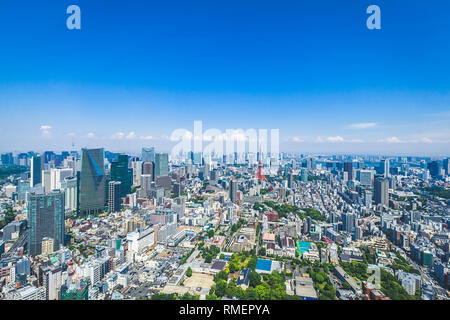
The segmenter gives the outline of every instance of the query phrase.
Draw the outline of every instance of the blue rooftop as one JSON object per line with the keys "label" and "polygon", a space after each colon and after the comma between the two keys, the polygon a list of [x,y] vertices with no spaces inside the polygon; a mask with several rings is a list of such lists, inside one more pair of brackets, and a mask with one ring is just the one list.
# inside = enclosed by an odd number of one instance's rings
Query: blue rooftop
{"label": "blue rooftop", "polygon": [[258,260],[255,269],[258,270],[262,270],[270,272],[271,270],[272,261],[271,260],[259,259]]}

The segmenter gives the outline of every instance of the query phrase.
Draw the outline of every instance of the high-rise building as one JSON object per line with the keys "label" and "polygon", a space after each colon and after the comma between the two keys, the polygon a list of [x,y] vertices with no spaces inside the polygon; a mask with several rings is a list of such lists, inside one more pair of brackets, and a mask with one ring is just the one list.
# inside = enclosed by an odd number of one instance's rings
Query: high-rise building
{"label": "high-rise building", "polygon": [[121,188],[120,197],[124,197],[131,192],[131,188],[133,180],[133,174],[132,169],[128,168],[128,155],[124,155],[120,154],[118,160],[111,163],[111,168],[110,175],[111,181],[117,181],[121,182]]}
{"label": "high-rise building", "polygon": [[347,177],[349,181],[353,180],[353,163],[351,162],[345,162],[344,165],[344,172],[347,172]]}
{"label": "high-rise building", "polygon": [[146,147],[142,148],[142,159],[140,159],[144,162],[155,162],[155,147],[145,148]]}
{"label": "high-rise building", "polygon": [[61,189],[64,191],[65,195],[65,206],[66,212],[75,213],[78,211],[79,203],[79,173],[74,177],[68,177],[64,179],[65,180],[61,182]]}
{"label": "high-rise building", "polygon": [[375,176],[374,191],[375,203],[376,205],[381,204],[387,207],[389,207],[389,195],[388,191],[389,187],[389,179],[386,178],[381,175],[377,175]]}
{"label": "high-rise building", "polygon": [[12,153],[4,153],[6,154],[1,154],[1,164],[4,165],[12,165],[14,164],[13,155]]}
{"label": "high-rise building", "polygon": [[373,184],[373,172],[370,170],[359,170],[359,180],[361,185],[366,186],[372,186]]}
{"label": "high-rise building", "polygon": [[42,253],[42,240],[47,237],[52,238],[54,245],[54,251],[59,250],[60,245],[64,245],[64,232],[65,228],[64,219],[65,207],[64,192],[58,190],[45,194],[41,194],[33,192],[29,194],[28,209],[28,232],[27,236],[28,250],[29,254],[34,256]]}
{"label": "high-rise building", "polygon": [[388,159],[382,159],[380,163],[380,170],[381,170],[380,174],[383,174],[384,177],[387,178],[390,176],[390,160]]}
{"label": "high-rise building", "polygon": [[347,232],[352,232],[354,227],[355,227],[355,216],[353,213],[349,212],[343,212],[342,215],[342,222],[343,230]]}
{"label": "high-rise building", "polygon": [[432,162],[428,163],[428,169],[432,178],[437,178],[440,174],[440,165],[439,161],[435,160],[436,161],[430,161]]}
{"label": "high-rise building", "polygon": [[142,175],[141,176],[141,181],[140,183],[142,196],[144,197],[148,197],[150,194],[153,180],[153,176],[149,174],[144,174]]}
{"label": "high-rise building", "polygon": [[160,176],[164,176],[168,175],[168,154],[166,153],[157,153],[155,156],[154,178],[156,181],[156,177]]}
{"label": "high-rise building", "polygon": [[42,176],[43,164],[42,157],[40,156],[33,156],[31,159],[31,175],[30,186],[33,187],[38,184],[42,183]]}
{"label": "high-rise building", "polygon": [[103,147],[99,149],[82,149],[82,159],[80,179],[79,211],[81,215],[86,215],[104,212],[106,194],[105,185],[104,162],[104,152]]}
{"label": "high-rise building", "polygon": [[301,171],[301,173],[300,178],[302,182],[307,182],[308,180],[308,170],[306,168],[302,168]]}
{"label": "high-rise building", "polygon": [[108,185],[109,189],[108,207],[108,211],[109,213],[113,212],[117,212],[121,210],[121,182],[119,181],[110,181]]}
{"label": "high-rise building", "polygon": [[229,193],[229,197],[232,202],[236,203],[238,200],[237,194],[238,184],[237,182],[234,178],[230,180]]}
{"label": "high-rise building", "polygon": [[17,191],[18,193],[18,200],[21,201],[25,201],[26,199],[26,194],[29,192],[30,188],[30,183],[28,180],[24,181],[25,180],[19,180],[18,183]]}
{"label": "high-rise building", "polygon": [[288,176],[288,188],[294,188],[295,186],[295,182],[294,175],[291,173],[289,173]]}
{"label": "high-rise building", "polygon": [[142,174],[145,175],[151,175],[153,178],[154,172],[154,163],[152,162],[144,162],[142,165]]}
{"label": "high-rise building", "polygon": [[450,158],[447,158],[443,160],[443,167],[445,171],[446,176],[447,175],[450,175]]}

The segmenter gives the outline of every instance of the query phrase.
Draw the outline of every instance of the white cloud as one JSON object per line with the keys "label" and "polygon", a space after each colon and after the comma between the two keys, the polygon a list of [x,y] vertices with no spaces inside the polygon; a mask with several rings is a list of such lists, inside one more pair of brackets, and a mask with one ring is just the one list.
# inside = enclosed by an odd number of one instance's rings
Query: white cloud
{"label": "white cloud", "polygon": [[140,139],[143,140],[153,140],[154,139],[153,136],[141,136]]}
{"label": "white cloud", "polygon": [[362,143],[365,141],[362,139],[353,139],[349,141],[352,143]]}
{"label": "white cloud", "polygon": [[49,137],[51,135],[50,131],[52,127],[48,125],[41,125],[40,129],[42,132],[42,136],[47,137]]}
{"label": "white cloud", "polygon": [[67,135],[72,137],[76,136],[76,134],[72,132],[71,133],[67,133]]}
{"label": "white cloud", "polygon": [[136,137],[136,136],[135,132],[130,132],[126,137],[126,139],[131,140],[131,139],[135,139]]}
{"label": "white cloud", "polygon": [[327,140],[327,141],[335,143],[333,142],[344,142],[344,138],[340,136],[330,136],[332,137],[328,137]]}
{"label": "white cloud", "polygon": [[91,132],[87,134],[87,138],[90,138],[91,139],[95,137],[94,133]]}
{"label": "white cloud", "polygon": [[120,140],[124,138],[125,134],[122,132],[118,132],[114,134],[111,137],[111,139],[116,140]]}
{"label": "white cloud", "polygon": [[377,123],[373,122],[369,122],[367,123],[360,123],[352,124],[348,126],[349,128],[358,129],[363,129],[372,128],[377,126]]}
{"label": "white cloud", "polygon": [[393,137],[387,138],[386,141],[388,143],[401,143],[404,141],[401,141],[398,137],[394,136]]}
{"label": "white cloud", "polygon": [[304,142],[304,140],[298,137],[294,136],[293,138],[292,136],[292,141],[294,142],[301,143],[299,142]]}
{"label": "white cloud", "polygon": [[413,140],[410,142],[417,143],[432,143],[432,140],[426,137],[421,137],[423,138]]}
{"label": "white cloud", "polygon": [[320,143],[326,142],[325,141],[322,137],[318,136],[315,140],[315,142]]}

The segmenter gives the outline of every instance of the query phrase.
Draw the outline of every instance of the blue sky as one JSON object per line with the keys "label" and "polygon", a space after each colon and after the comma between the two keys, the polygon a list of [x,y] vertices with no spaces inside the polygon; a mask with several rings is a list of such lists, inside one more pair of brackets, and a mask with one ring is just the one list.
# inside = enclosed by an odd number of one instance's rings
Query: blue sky
{"label": "blue sky", "polygon": [[[155,145],[158,149],[168,151],[174,143],[166,138],[177,128],[193,129],[193,120],[202,120],[204,128],[280,129],[281,151],[449,155],[450,143],[450,3],[446,1],[362,0],[328,1],[233,1],[173,1],[130,0],[10,1],[0,0],[0,146],[0,151],[53,150],[69,149],[73,140],[76,147],[102,146],[113,151],[138,151],[142,146]],[[373,3],[381,7],[382,30],[366,29],[366,8]],[[67,30],[66,25],[66,8],[73,3],[81,7],[81,30]]]}

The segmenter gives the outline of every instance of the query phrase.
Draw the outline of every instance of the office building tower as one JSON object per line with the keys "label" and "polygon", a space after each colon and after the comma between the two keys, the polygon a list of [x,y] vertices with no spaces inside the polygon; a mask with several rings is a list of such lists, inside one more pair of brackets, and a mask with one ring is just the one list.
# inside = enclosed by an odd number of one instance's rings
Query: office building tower
{"label": "office building tower", "polygon": [[377,175],[375,178],[374,192],[375,202],[376,205],[381,204],[385,206],[385,207],[389,207],[389,195],[388,191],[389,187],[389,179],[385,178],[381,175]]}
{"label": "office building tower", "polygon": [[119,181],[110,181],[108,185],[109,189],[108,207],[108,211],[109,213],[121,211],[121,182]]}
{"label": "office building tower", "polygon": [[238,200],[237,194],[238,184],[237,182],[234,178],[230,180],[229,193],[229,197],[232,202],[236,203]]}
{"label": "office building tower", "polygon": [[154,176],[155,181],[158,176],[164,176],[168,175],[168,154],[166,153],[157,153],[155,156]]}
{"label": "office building tower", "polygon": [[42,174],[43,166],[42,157],[40,156],[33,156],[31,159],[31,173],[30,186],[33,187],[38,184],[42,184]]}
{"label": "office building tower", "polygon": [[69,168],[60,169],[52,168],[51,169],[45,170],[42,171],[42,185],[44,186],[45,192],[49,192],[53,190],[62,189],[62,183],[64,179],[69,177],[73,177],[74,173],[73,169]]}
{"label": "office building tower", "polygon": [[[142,174],[145,175],[151,175],[153,177],[154,172],[154,163],[152,162],[143,162],[142,167]],[[152,177],[152,181],[153,179]]]}
{"label": "office building tower", "polygon": [[359,180],[361,185],[364,186],[372,186],[373,184],[373,172],[370,170],[359,170]]}
{"label": "office building tower", "polygon": [[5,166],[13,165],[14,164],[13,155],[12,153],[4,153],[6,154],[1,154],[1,164]]}
{"label": "office building tower", "polygon": [[355,226],[355,216],[353,213],[349,212],[343,212],[342,215],[342,222],[343,230],[350,233],[352,232]]}
{"label": "office building tower", "polygon": [[47,237],[52,238],[54,245],[54,251],[59,250],[60,245],[64,245],[64,217],[65,207],[64,192],[60,191],[53,191],[47,194],[29,193],[28,209],[28,232],[27,236],[28,250],[29,254],[33,256],[41,254],[42,250],[42,240]]}
{"label": "office building tower", "polygon": [[289,173],[288,176],[288,188],[294,188],[295,186],[295,182],[294,175],[291,173]]}
{"label": "office building tower", "polygon": [[104,159],[104,150],[102,149],[82,149],[82,159],[80,179],[79,211],[81,215],[86,215],[104,212],[106,191],[105,188]]}
{"label": "office building tower", "polygon": [[141,180],[140,184],[141,188],[141,196],[143,197],[147,197],[150,195],[152,186],[153,179],[153,175],[148,174],[144,174],[142,175],[141,176]]}
{"label": "office building tower", "polygon": [[300,180],[303,182],[307,182],[308,180],[308,170],[306,168],[302,168],[301,171]]}
{"label": "office building tower", "polygon": [[387,178],[390,176],[390,160],[388,159],[382,159],[380,163],[380,170],[381,170],[380,174],[383,174],[384,177]]}
{"label": "office building tower", "polygon": [[27,193],[30,191],[30,182],[27,180],[19,180],[17,190],[18,196],[18,200],[21,201],[25,201]]}
{"label": "office building tower", "polygon": [[42,185],[44,189],[44,191],[48,193],[49,192],[52,190],[51,185],[51,169],[47,169],[49,170],[42,170]]}
{"label": "office building tower", "polygon": [[54,160],[55,156],[55,153],[52,151],[46,151],[43,153],[43,157],[44,163],[48,163]]}
{"label": "office building tower", "polygon": [[117,181],[121,182],[121,188],[120,186],[121,192],[119,196],[124,197],[131,192],[132,181],[133,179],[133,174],[132,169],[128,168],[128,155],[119,155],[118,160],[111,163],[111,167],[110,174],[111,181]]}
{"label": "office building tower", "polygon": [[373,199],[373,195],[372,191],[368,190],[364,190],[363,197],[364,204],[366,207],[370,207],[372,204]]}
{"label": "office building tower", "polygon": [[141,161],[132,161],[131,164],[132,169],[133,173],[133,184],[134,186],[138,186],[140,183],[141,176],[143,173],[143,162]]}
{"label": "office building tower", "polygon": [[428,169],[432,178],[437,178],[440,174],[440,166],[439,161],[435,160],[437,161],[432,161],[428,163]]}
{"label": "office building tower", "polygon": [[344,172],[347,172],[347,178],[349,181],[353,180],[353,163],[351,162],[345,162],[344,165]]}
{"label": "office building tower", "polygon": [[141,161],[146,162],[155,162],[155,147],[145,148],[146,147],[142,148],[142,154]]}
{"label": "office building tower", "polygon": [[78,211],[79,201],[79,173],[74,177],[68,177],[64,179],[65,180],[61,182],[61,188],[64,192],[65,196],[65,208],[67,213],[73,214],[77,212]]}
{"label": "office building tower", "polygon": [[443,160],[443,167],[445,171],[446,176],[447,175],[450,175],[450,158],[447,158]]}

